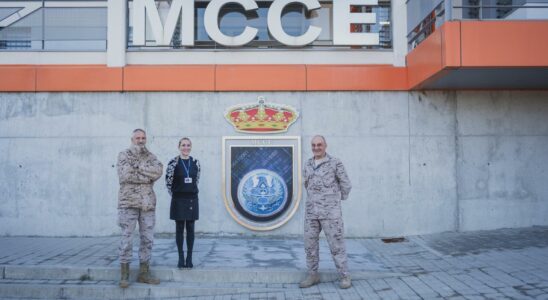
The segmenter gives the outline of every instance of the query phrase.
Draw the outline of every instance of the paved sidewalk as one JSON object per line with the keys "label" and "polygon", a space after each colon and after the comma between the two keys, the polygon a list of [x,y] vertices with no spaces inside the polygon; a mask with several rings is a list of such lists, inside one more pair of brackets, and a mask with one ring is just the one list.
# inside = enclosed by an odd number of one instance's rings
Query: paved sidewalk
{"label": "paved sidewalk", "polygon": [[[305,274],[305,260],[302,241],[297,239],[227,238],[198,237],[195,244],[194,270],[176,270],[177,256],[174,240],[166,238],[156,238],[153,254],[153,264],[156,274],[164,281],[157,288],[134,283],[126,292],[117,287],[118,271],[117,251],[118,237],[76,238],[0,237],[0,298],[60,298],[64,299],[73,298],[192,299],[548,299],[548,227],[534,227],[522,229],[508,229],[467,233],[448,233],[408,237],[404,242],[385,243],[379,239],[347,239],[349,266],[354,279],[352,289],[339,290],[333,263],[326,244],[322,240],[320,253],[321,259],[322,283],[309,289],[299,289],[297,283]],[[133,269],[137,267],[137,247],[135,247]]]}

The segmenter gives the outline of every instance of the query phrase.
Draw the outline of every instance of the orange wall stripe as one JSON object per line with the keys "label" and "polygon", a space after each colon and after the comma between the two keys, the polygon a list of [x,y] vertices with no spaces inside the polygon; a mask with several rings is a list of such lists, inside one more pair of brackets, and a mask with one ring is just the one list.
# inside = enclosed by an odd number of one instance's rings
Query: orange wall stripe
{"label": "orange wall stripe", "polygon": [[0,66],[0,92],[18,92],[35,91],[36,81],[36,69],[32,66]]}
{"label": "orange wall stripe", "polygon": [[462,23],[462,65],[466,67],[548,67],[548,21],[467,21]]}
{"label": "orange wall stripe", "polygon": [[103,65],[0,65],[0,92],[53,91],[253,91],[322,91],[326,90],[339,91],[398,90],[418,89],[428,81],[433,80],[455,68],[498,67],[548,67],[548,38],[544,38],[548,31],[548,21],[453,21],[445,23],[406,56],[407,67],[398,67],[379,65],[131,65],[121,68],[109,68]]}
{"label": "orange wall stripe", "polygon": [[306,70],[304,65],[216,65],[216,91],[302,91],[306,90]]}
{"label": "orange wall stripe", "polygon": [[368,90],[407,90],[407,71],[405,67],[382,66],[362,65],[307,65],[307,89],[312,91],[347,90],[353,91]]}
{"label": "orange wall stripe", "polygon": [[160,66],[144,65],[132,65],[124,67],[124,91],[210,91],[214,90],[215,84],[215,65],[209,65],[176,66],[172,65]]}
{"label": "orange wall stripe", "polygon": [[90,65],[74,66],[36,66],[36,91],[114,91],[118,91],[122,90],[122,68],[108,68],[105,66]]}

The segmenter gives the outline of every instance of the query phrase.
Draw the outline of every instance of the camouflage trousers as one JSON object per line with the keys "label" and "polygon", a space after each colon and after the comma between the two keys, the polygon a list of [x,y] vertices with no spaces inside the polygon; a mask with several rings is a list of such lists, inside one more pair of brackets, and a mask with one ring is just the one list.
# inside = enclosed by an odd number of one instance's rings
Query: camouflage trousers
{"label": "camouflage trousers", "polygon": [[319,235],[323,228],[336,267],[338,272],[341,277],[345,277],[349,275],[346,250],[344,238],[344,224],[342,219],[305,219],[304,238],[304,242],[308,272],[313,273],[318,272],[319,258]]}
{"label": "camouflage trousers", "polygon": [[140,242],[139,255],[140,262],[150,262],[151,254],[153,243],[153,233],[155,222],[155,211],[143,211],[137,208],[120,208],[118,211],[118,223],[122,231],[122,236],[119,248],[119,253],[120,263],[130,263],[132,259],[133,239],[133,235],[137,222],[139,223]]}

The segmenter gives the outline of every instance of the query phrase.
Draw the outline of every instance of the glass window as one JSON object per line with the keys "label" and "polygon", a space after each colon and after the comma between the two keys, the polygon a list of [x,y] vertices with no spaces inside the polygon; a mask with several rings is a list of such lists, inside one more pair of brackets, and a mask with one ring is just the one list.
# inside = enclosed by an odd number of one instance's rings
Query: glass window
{"label": "glass window", "polygon": [[106,8],[44,8],[44,49],[51,50],[69,49],[74,50],[99,50],[106,49],[107,25],[107,17]]}
{"label": "glass window", "polygon": [[[59,50],[76,51],[103,51],[106,49],[107,31],[107,7],[42,7],[12,23],[7,26],[0,29],[0,50],[50,50],[55,51]],[[0,10],[0,19],[4,19],[7,17],[20,10],[20,8],[14,9],[4,9]]]}
{"label": "glass window", "polygon": [[[30,14],[5,27],[0,27],[0,50],[41,50],[43,45],[42,41],[43,39],[43,15],[40,9]],[[14,11],[18,11],[21,9],[17,9]],[[13,15],[11,13],[7,16]]]}
{"label": "glass window", "polygon": [[13,14],[19,10],[18,8],[0,8],[0,21],[1,21],[7,17]]}

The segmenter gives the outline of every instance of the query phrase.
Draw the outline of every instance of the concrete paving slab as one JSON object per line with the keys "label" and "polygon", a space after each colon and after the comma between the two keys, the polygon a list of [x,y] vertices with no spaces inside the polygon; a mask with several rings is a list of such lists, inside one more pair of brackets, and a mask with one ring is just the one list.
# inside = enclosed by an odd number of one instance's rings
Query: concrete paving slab
{"label": "concrete paving slab", "polygon": [[[352,289],[342,291],[338,287],[338,277],[324,239],[321,244],[320,270],[322,283],[307,289],[298,289],[298,282],[305,277],[306,268],[302,240],[281,238],[199,237],[194,269],[179,270],[174,267],[177,260],[175,244],[171,238],[157,238],[153,250],[152,272],[163,281],[158,287],[133,283],[128,290],[118,288],[119,266],[116,258],[118,237],[76,238],[0,237],[0,298],[27,299],[35,298],[48,299],[243,299],[475,299],[546,299],[548,292],[548,235],[539,234],[548,231],[545,226],[520,229],[441,234],[407,237],[405,242],[386,244],[378,239],[348,239],[349,264],[353,281]],[[133,260],[130,278],[133,282],[137,275],[138,262]],[[137,259],[136,246],[133,259]],[[460,243],[454,248],[453,241]]]}

